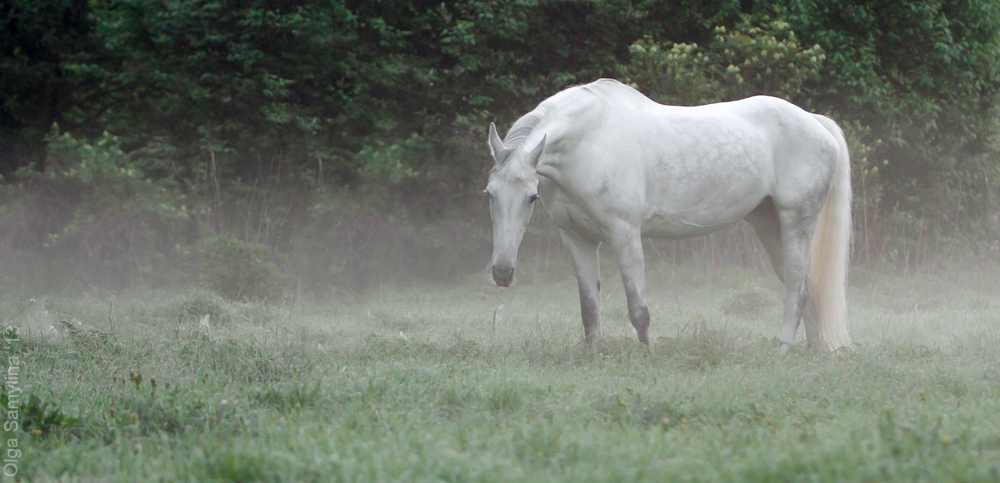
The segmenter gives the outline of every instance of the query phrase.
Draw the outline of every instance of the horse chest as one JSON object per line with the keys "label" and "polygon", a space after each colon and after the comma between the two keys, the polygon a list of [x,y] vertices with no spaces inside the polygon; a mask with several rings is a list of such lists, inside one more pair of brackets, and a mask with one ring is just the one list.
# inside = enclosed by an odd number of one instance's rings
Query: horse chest
{"label": "horse chest", "polygon": [[559,189],[557,185],[545,178],[541,178],[538,188],[544,207],[557,226],[576,235],[593,240],[600,240],[602,236],[601,222],[591,215],[583,205],[574,201],[570,195]]}

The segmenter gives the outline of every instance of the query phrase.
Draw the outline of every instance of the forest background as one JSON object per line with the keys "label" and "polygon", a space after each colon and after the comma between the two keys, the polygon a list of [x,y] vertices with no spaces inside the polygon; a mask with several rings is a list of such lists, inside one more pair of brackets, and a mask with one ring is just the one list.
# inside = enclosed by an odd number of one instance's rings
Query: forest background
{"label": "forest background", "polygon": [[[490,247],[489,216],[480,193],[490,166],[485,129],[492,120],[502,129],[562,88],[604,77],[618,78],[664,104],[691,105],[769,93],[838,120],[849,136],[855,194],[854,263],[928,272],[955,262],[1000,263],[1000,152],[997,101],[1000,90],[1000,3],[989,0],[729,1],[725,0],[417,1],[10,0],[0,5],[0,286],[10,290],[80,291],[208,283],[235,298],[269,298],[293,291],[318,295],[419,279],[450,280],[483,270]],[[654,252],[698,263],[766,263],[747,246],[748,229],[699,240],[653,245]],[[547,253],[555,231],[542,220],[526,237],[527,252]]]}

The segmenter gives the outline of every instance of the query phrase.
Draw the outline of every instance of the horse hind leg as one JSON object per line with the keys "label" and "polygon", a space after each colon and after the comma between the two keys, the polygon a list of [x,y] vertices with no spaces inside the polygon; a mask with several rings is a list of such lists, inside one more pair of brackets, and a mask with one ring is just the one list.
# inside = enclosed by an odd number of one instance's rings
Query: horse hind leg
{"label": "horse hind leg", "polygon": [[800,210],[786,210],[779,213],[781,232],[781,254],[783,279],[785,286],[783,298],[783,327],[781,335],[781,353],[785,354],[794,342],[795,334],[801,321],[805,316],[806,324],[807,342],[810,347],[820,346],[819,336],[815,321],[814,310],[808,306],[809,299],[807,278],[809,265],[811,243],[817,217],[815,213],[804,213]]}
{"label": "horse hind leg", "polygon": [[807,344],[809,348],[818,348],[822,346],[822,340],[819,331],[818,317],[817,310],[812,301],[812,297],[809,296],[810,284],[808,278],[806,282],[807,299],[802,313],[802,317],[806,331],[807,339]]}
{"label": "horse hind leg", "polygon": [[781,239],[780,222],[772,198],[768,196],[750,213],[744,218],[753,228],[770,259],[773,269],[780,281],[784,282],[783,264],[781,256]]}
{"label": "horse hind leg", "polygon": [[[819,339],[816,310],[809,301],[809,286],[805,275],[808,271],[809,249],[811,238],[808,230],[784,230],[790,232],[787,240],[783,241],[783,233],[781,219],[771,197],[766,197],[745,219],[754,229],[770,259],[773,268],[779,279],[787,285],[783,299],[784,311],[782,336],[782,354],[786,353],[793,341],[800,323],[804,318],[808,346],[813,347],[819,346]],[[790,214],[785,217],[789,226],[797,224],[794,216]],[[786,253],[783,247],[787,243],[793,249]],[[790,269],[786,276],[786,264]]]}

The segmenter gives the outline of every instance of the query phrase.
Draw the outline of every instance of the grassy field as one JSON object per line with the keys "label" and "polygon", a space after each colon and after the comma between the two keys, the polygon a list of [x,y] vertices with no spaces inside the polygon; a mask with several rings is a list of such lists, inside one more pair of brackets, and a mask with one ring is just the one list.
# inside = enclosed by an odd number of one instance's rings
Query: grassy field
{"label": "grassy field", "polygon": [[653,349],[639,347],[627,319],[619,278],[606,271],[602,351],[594,356],[583,347],[575,283],[568,272],[503,291],[472,276],[461,285],[376,290],[365,294],[338,294],[324,302],[288,302],[278,307],[225,302],[206,292],[119,294],[98,293],[76,299],[8,297],[0,307],[7,333],[2,355],[8,370],[2,404],[17,409],[4,422],[18,421],[19,430],[6,432],[4,470],[32,480],[251,481],[997,481],[1000,476],[1000,272],[996,267],[908,277],[854,270],[848,295],[855,349],[830,355],[800,348],[782,359],[778,354],[779,284],[771,276],[744,270],[706,272],[661,267],[650,272]]}

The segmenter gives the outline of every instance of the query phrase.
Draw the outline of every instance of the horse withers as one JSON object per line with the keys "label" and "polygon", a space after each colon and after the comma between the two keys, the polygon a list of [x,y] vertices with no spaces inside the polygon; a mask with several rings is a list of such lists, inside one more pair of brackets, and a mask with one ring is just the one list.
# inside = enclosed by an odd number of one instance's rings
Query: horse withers
{"label": "horse withers", "polygon": [[616,255],[626,293],[629,317],[641,343],[648,344],[649,312],[647,308],[642,237],[685,238],[711,233],[746,219],[764,245],[777,275],[784,283],[781,353],[785,353],[793,342],[800,320],[804,319],[808,346],[834,350],[851,344],[847,326],[845,287],[851,228],[849,154],[844,135],[835,122],[826,117],[809,113],[786,101],[764,96],[694,107],[667,106],[656,103],[634,89],[614,80],[602,79],[589,84],[568,88],[549,98],[515,122],[502,141],[492,122],[489,129],[489,147],[495,162],[485,192],[489,200],[493,229],[492,275],[498,286],[509,286],[514,276],[518,249],[538,199],[560,229],[561,240],[570,253],[578,281],[585,339],[596,347],[600,339],[599,244],[607,242]]}

